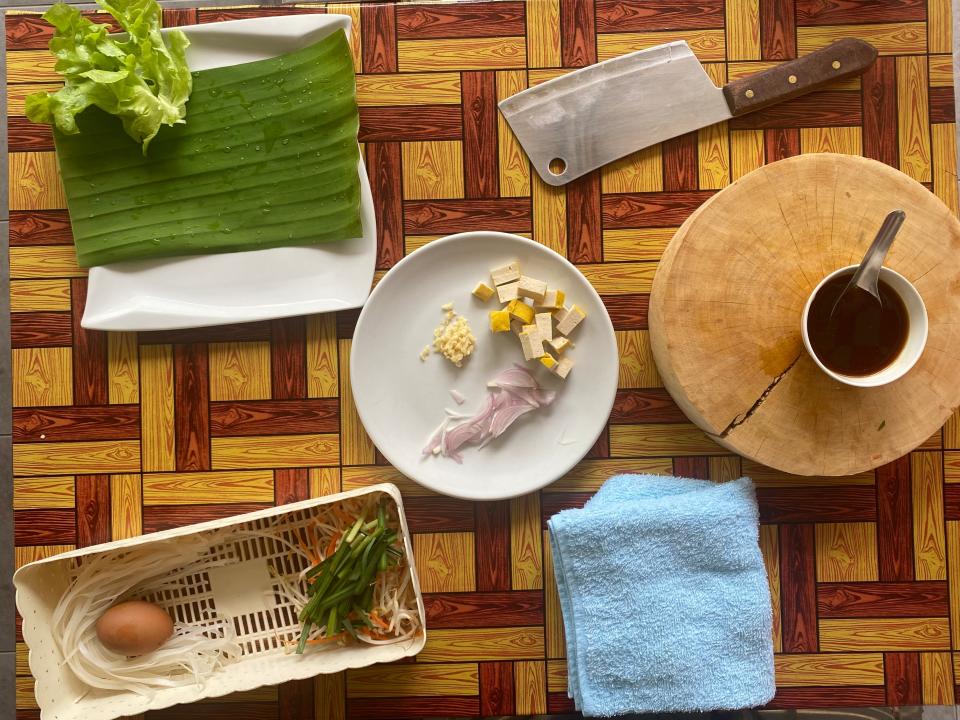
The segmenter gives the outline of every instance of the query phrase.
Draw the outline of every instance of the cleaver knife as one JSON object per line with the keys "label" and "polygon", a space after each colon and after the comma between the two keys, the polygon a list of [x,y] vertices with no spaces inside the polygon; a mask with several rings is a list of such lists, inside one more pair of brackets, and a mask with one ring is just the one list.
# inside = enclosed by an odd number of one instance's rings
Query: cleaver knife
{"label": "cleaver knife", "polygon": [[878,53],[872,45],[859,39],[844,39],[802,57],[717,88],[685,41],[675,41],[608,60],[540,84],[501,101],[499,108],[544,182],[558,187],[630,153],[661,141],[807,93],[835,80],[863,73],[874,61]]}

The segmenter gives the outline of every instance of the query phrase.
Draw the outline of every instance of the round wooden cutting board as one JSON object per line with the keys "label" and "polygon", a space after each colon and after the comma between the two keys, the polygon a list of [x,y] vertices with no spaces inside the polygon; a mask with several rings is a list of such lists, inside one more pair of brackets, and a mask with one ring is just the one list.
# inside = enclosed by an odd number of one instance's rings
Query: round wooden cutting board
{"label": "round wooden cutting board", "polygon": [[[757,169],[712,198],[682,224],[659,264],[652,290],[649,319],[652,348],[664,384],[686,415],[722,446],[765,465],[799,475],[847,475],[871,469],[903,455],[933,435],[960,402],[960,224],[945,205],[920,184],[884,164],[859,157],[833,154],[795,156]],[[887,213],[901,207],[907,217],[885,263],[914,283],[923,297],[929,316],[929,336],[923,355],[913,369],[897,382],[878,388],[852,388],[830,378],[817,367],[803,348],[799,323],[803,307],[814,286],[833,269],[859,262]]]}

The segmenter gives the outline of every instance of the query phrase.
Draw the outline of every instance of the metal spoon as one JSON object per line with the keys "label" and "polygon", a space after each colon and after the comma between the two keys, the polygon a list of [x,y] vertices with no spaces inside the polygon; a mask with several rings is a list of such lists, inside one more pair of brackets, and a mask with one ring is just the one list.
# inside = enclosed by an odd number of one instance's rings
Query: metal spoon
{"label": "metal spoon", "polygon": [[905,218],[905,212],[901,210],[894,210],[887,215],[874,240],[866,252],[859,266],[849,282],[835,302],[831,312],[831,316],[835,313],[836,309],[847,293],[856,286],[872,295],[877,301],[881,302],[878,287],[879,273],[889,249]]}

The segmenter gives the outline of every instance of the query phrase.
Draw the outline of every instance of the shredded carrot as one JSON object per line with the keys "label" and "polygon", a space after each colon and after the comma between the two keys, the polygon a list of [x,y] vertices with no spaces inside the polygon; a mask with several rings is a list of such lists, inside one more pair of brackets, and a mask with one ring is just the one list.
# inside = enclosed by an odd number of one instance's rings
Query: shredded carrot
{"label": "shredded carrot", "polygon": [[344,638],[347,634],[346,632],[342,632],[336,634],[332,636],[319,638],[309,639],[305,642],[309,645],[323,644],[330,642],[337,641]]}
{"label": "shredded carrot", "polygon": [[383,629],[389,629],[389,625],[377,615],[376,611],[371,611],[369,614],[370,619],[374,624]]}
{"label": "shredded carrot", "polygon": [[314,554],[310,548],[308,548],[298,537],[298,544],[300,548],[301,548],[311,564],[312,565],[316,563],[316,559]]}
{"label": "shredded carrot", "polygon": [[381,633],[373,632],[366,628],[361,628],[358,632],[372,639],[377,640],[387,640],[392,639],[391,636]]}
{"label": "shredded carrot", "polygon": [[342,535],[342,532],[338,532],[333,535],[330,540],[327,546],[324,554],[328,557],[332,555],[336,549],[337,543]]}

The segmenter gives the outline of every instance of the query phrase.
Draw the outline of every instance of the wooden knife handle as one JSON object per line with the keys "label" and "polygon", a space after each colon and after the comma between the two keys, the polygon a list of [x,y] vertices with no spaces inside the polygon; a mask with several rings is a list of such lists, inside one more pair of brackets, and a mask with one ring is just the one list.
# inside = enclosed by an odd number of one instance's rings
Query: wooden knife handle
{"label": "wooden knife handle", "polygon": [[833,81],[861,74],[872,64],[877,56],[877,49],[866,41],[850,38],[837,41],[826,47],[794,60],[788,61],[770,69],[727,84],[722,89],[733,116],[739,116],[788,99],[807,93]]}

